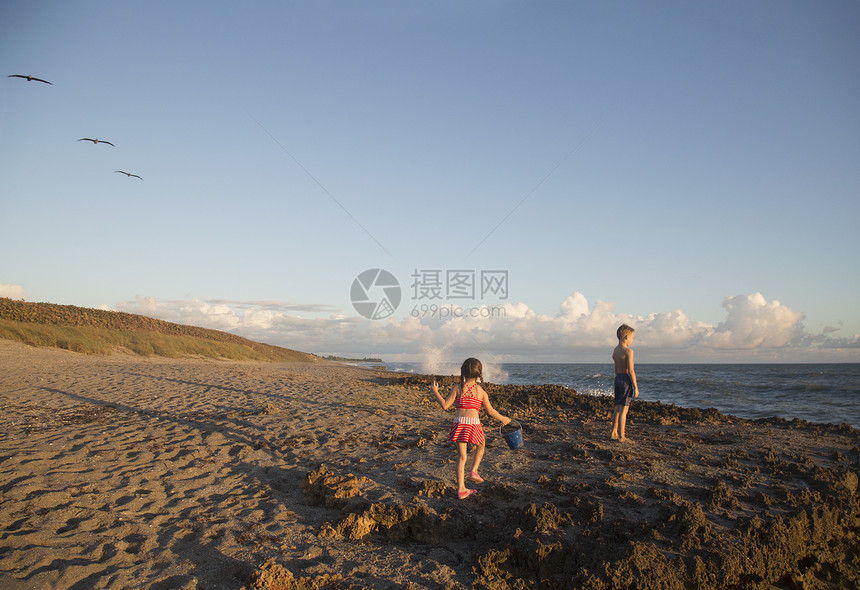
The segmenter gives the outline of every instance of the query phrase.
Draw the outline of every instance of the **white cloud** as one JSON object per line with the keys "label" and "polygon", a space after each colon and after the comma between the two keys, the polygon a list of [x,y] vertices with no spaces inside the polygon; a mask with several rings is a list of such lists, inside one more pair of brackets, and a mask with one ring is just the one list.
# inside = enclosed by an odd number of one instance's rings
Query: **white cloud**
{"label": "white cloud", "polygon": [[728,312],[728,318],[719,324],[714,331],[706,340],[707,345],[716,348],[734,348],[738,349],[765,348],[778,348],[788,345],[801,335],[804,313],[796,312],[774,300],[768,303],[760,292],[745,296],[726,297],[722,305]]}
{"label": "white cloud", "polygon": [[[255,340],[309,352],[360,355],[385,355],[403,358],[437,358],[443,354],[456,358],[465,354],[477,354],[494,363],[517,358],[577,362],[608,358],[608,352],[617,342],[614,332],[621,323],[631,324],[637,331],[634,346],[650,351],[639,358],[727,361],[734,353],[737,360],[778,360],[783,351],[813,346],[821,349],[837,344],[826,335],[805,334],[802,322],[804,316],[775,300],[768,302],[761,293],[725,297],[726,320],[714,326],[689,318],[681,309],[638,316],[616,311],[614,303],[597,300],[592,307],[582,293],[577,292],[561,302],[557,316],[536,313],[523,302],[464,309],[443,319],[407,316],[399,320],[374,321],[333,312],[324,317],[305,318],[294,314],[298,311],[332,311],[330,306],[293,304],[274,302],[234,302],[219,300],[160,301],[151,296],[118,305],[118,309],[175,322],[229,331]],[[843,348],[857,345],[848,340]]]}
{"label": "white cloud", "polygon": [[561,305],[561,317],[570,320],[575,320],[588,313],[588,304],[584,295],[576,291],[574,295],[570,296],[563,301]]}
{"label": "white cloud", "polygon": [[651,314],[641,322],[636,322],[646,327],[637,331],[642,333],[639,342],[645,345],[657,348],[669,348],[678,349],[689,345],[713,333],[713,328],[701,322],[691,321],[682,310],[674,310],[676,311]]}
{"label": "white cloud", "polygon": [[25,298],[26,292],[24,288],[20,285],[12,284],[4,284],[0,283],[0,297],[2,297],[17,300],[22,300]]}
{"label": "white cloud", "polygon": [[229,331],[242,326],[242,320],[230,306],[224,303],[211,303],[194,299],[187,301],[159,301],[154,297],[137,298],[134,302],[127,302],[118,304],[117,308],[121,311],[143,315],[172,322],[210,328],[225,331]]}

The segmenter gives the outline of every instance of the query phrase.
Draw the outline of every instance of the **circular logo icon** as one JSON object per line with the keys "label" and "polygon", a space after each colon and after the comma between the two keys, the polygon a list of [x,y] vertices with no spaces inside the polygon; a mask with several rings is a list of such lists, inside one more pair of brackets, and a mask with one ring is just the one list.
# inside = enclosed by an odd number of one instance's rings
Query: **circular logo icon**
{"label": "circular logo icon", "polygon": [[389,272],[383,269],[368,269],[359,274],[352,283],[350,294],[351,302],[358,313],[369,319],[375,320],[387,318],[393,314],[401,302],[401,288],[396,278]]}

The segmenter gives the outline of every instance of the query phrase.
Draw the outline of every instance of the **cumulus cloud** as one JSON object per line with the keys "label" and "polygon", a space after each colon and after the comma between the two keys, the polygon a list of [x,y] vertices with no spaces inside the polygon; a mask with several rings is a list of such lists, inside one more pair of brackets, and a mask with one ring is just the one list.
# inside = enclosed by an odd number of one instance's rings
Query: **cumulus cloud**
{"label": "cumulus cloud", "polygon": [[722,305],[728,312],[728,318],[719,324],[706,340],[707,345],[717,348],[749,349],[758,347],[771,348],[785,347],[802,334],[803,313],[794,311],[775,300],[768,303],[760,292],[745,296],[726,297]]}
{"label": "cumulus cloud", "polygon": [[[354,351],[369,350],[384,352],[397,352],[397,347],[420,339],[420,332],[431,330],[414,318],[395,323],[373,322],[358,316],[343,316],[334,306],[314,304],[309,305],[267,301],[263,302],[233,301],[220,299],[162,300],[149,296],[116,305],[119,311],[144,315],[162,320],[231,332],[254,340],[310,352]],[[305,318],[295,312],[329,312],[326,317]]]}
{"label": "cumulus cloud", "polygon": [[16,300],[21,300],[25,298],[26,291],[21,285],[0,283],[0,297],[8,298]]}
{"label": "cumulus cloud", "polygon": [[561,304],[561,308],[560,317],[573,321],[583,316],[588,314],[588,302],[584,295],[578,292],[576,292],[564,300]]}
{"label": "cumulus cloud", "polygon": [[[727,297],[721,302],[727,317],[715,326],[689,318],[681,309],[639,316],[616,311],[614,303],[597,300],[591,305],[582,293],[577,292],[562,301],[556,314],[539,314],[522,302],[460,310],[443,318],[407,317],[382,321],[371,321],[357,315],[345,315],[331,306],[277,302],[236,302],[224,300],[161,301],[151,296],[118,305],[118,309],[175,322],[229,331],[259,341],[315,353],[398,355],[425,358],[444,355],[481,354],[490,361],[517,358],[560,360],[570,362],[584,361],[590,353],[601,360],[617,342],[615,332],[618,325],[625,322],[636,329],[636,347],[650,350],[652,360],[669,351],[693,360],[725,360],[732,351],[739,351],[744,359],[750,351],[778,351],[805,346],[826,347],[838,344],[826,334],[811,335],[804,332],[803,313],[795,311],[775,300],[769,301],[760,293]],[[857,338],[840,341],[844,348],[857,347]],[[299,313],[316,313],[318,317],[302,317]]]}
{"label": "cumulus cloud", "polygon": [[713,333],[713,328],[705,323],[691,320],[681,309],[669,312],[664,312],[651,314],[644,318],[641,323],[646,329],[638,331],[643,334],[638,342],[651,347],[677,349],[697,343]]}
{"label": "cumulus cloud", "polygon": [[193,325],[226,331],[240,327],[241,321],[237,313],[226,304],[222,303],[212,303],[195,299],[187,301],[159,301],[153,296],[137,299],[133,302],[122,303],[118,305],[118,310],[132,313],[139,314],[172,322]]}

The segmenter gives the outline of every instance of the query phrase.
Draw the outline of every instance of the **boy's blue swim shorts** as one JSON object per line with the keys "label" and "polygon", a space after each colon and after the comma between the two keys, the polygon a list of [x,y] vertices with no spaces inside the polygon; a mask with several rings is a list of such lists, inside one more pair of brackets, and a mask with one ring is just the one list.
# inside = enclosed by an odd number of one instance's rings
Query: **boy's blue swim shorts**
{"label": "boy's blue swim shorts", "polygon": [[632,380],[628,373],[618,373],[615,378],[614,385],[614,393],[615,405],[630,405],[634,392]]}

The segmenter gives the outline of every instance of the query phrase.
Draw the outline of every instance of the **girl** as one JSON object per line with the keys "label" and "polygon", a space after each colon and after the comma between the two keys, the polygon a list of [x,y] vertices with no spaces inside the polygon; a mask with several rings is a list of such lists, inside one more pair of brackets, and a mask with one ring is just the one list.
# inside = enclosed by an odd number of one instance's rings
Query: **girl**
{"label": "girl", "polygon": [[456,400],[456,413],[450,433],[449,440],[457,443],[459,455],[457,469],[458,497],[462,500],[477,491],[465,488],[464,473],[467,456],[467,442],[477,445],[469,478],[478,484],[484,481],[478,474],[478,469],[485,450],[485,437],[479,418],[479,411],[483,405],[489,415],[507,425],[512,419],[502,415],[492,407],[487,393],[477,382],[482,380],[482,365],[478,359],[469,358],[462,364],[460,384],[453,387],[446,400],[439,394],[437,382],[433,381],[432,390],[443,409],[447,411]]}

